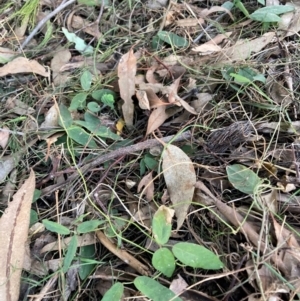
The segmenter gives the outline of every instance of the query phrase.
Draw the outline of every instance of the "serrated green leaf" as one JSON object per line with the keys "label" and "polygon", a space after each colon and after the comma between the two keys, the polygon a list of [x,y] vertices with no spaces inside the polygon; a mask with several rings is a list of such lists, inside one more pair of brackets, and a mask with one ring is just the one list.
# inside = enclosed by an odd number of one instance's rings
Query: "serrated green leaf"
{"label": "serrated green leaf", "polygon": [[77,237],[75,236],[73,236],[68,246],[66,255],[64,259],[63,266],[63,272],[66,273],[69,269],[74,258],[76,253],[78,243],[77,241]]}
{"label": "serrated green leaf", "polygon": [[122,297],[124,289],[123,284],[116,282],[104,295],[101,301],[120,301]]}
{"label": "serrated green leaf", "polygon": [[154,301],[168,301],[172,299],[174,301],[184,301],[179,297],[174,297],[176,296],[171,290],[166,287],[165,287],[158,282],[146,276],[139,276],[134,279],[134,284],[139,291],[140,291],[149,298]]}
{"label": "serrated green leaf", "polygon": [[178,36],[178,35],[171,32],[163,31],[159,31],[157,34],[158,38],[169,44],[179,48],[186,47],[190,44],[188,42],[185,38]]}
{"label": "serrated green leaf", "polygon": [[167,243],[171,234],[171,230],[172,226],[171,222],[174,214],[174,210],[163,205],[159,207],[159,208],[156,212],[153,217],[152,224],[152,230],[154,237],[155,241],[160,245],[163,245]]}
{"label": "serrated green leaf", "polygon": [[60,117],[58,122],[60,126],[64,128],[68,128],[72,125],[73,121],[71,114],[68,109],[65,105],[61,104],[59,107],[59,112],[60,114],[59,118]]}
{"label": "serrated green leaf", "polygon": [[105,221],[97,220],[91,220],[89,221],[85,221],[78,225],[77,230],[78,233],[86,233],[91,232],[98,228],[98,226],[104,223],[105,223]]}
{"label": "serrated green leaf", "polygon": [[67,133],[70,138],[79,144],[84,146],[88,146],[90,148],[97,148],[97,145],[93,139],[92,135],[88,133],[83,129],[80,127],[73,125],[67,129]]}
{"label": "serrated green leaf", "polygon": [[86,93],[77,93],[72,99],[69,109],[69,111],[73,111],[79,109],[84,109],[84,108],[86,105],[86,99],[88,94]]}
{"label": "serrated green leaf", "polygon": [[161,248],[156,251],[153,255],[152,260],[152,264],[154,268],[163,273],[166,277],[171,277],[175,269],[175,261],[174,257],[172,253],[169,249],[165,248]]}
{"label": "serrated green leaf", "polygon": [[217,255],[216,255],[211,251],[204,247],[191,243],[187,243],[184,242],[175,244],[172,249],[174,255],[178,259],[184,264],[191,267],[196,268],[200,268],[210,270],[215,270],[223,268],[224,266]]}
{"label": "serrated green leaf", "polygon": [[257,190],[258,185],[260,185],[262,181],[258,176],[258,175],[248,168],[240,164],[235,164],[233,165],[227,166],[226,170],[227,172],[228,179],[233,186],[240,191],[247,194],[254,194]]}
{"label": "serrated green leaf", "polygon": [[55,222],[44,219],[42,222],[47,230],[51,231],[52,232],[57,233],[62,235],[66,235],[70,234],[70,230],[66,227],[62,225]]}
{"label": "serrated green leaf", "polygon": [[82,88],[84,89],[82,90],[88,91],[90,89],[92,81],[92,75],[90,71],[86,70],[85,70],[81,76],[80,80]]}

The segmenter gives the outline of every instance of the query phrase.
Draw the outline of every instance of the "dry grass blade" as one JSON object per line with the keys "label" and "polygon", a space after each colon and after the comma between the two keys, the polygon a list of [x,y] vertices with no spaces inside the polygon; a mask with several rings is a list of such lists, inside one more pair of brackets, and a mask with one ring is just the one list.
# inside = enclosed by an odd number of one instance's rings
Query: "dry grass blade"
{"label": "dry grass blade", "polygon": [[24,183],[15,195],[14,194],[13,200],[8,206],[0,220],[0,242],[1,240],[0,251],[1,255],[0,262],[2,268],[0,270],[0,300],[13,301],[18,300],[19,296],[20,281],[25,251],[25,245],[28,235],[30,216],[30,212],[35,186],[35,175],[32,170],[29,177]]}

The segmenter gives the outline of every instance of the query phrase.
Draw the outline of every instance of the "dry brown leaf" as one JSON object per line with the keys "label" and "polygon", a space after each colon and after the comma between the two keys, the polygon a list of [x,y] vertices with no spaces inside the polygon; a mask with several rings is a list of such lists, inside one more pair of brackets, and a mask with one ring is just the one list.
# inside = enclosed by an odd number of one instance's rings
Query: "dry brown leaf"
{"label": "dry brown leaf", "polygon": [[9,128],[5,126],[1,129],[0,130],[0,146],[4,149],[7,145],[9,138],[10,133],[9,132]]}
{"label": "dry brown leaf", "polygon": [[152,89],[146,89],[147,97],[149,101],[150,107],[152,109],[156,108],[160,106],[165,106],[169,104],[167,103],[162,100],[156,95]]}
{"label": "dry brown leaf", "polygon": [[2,77],[10,74],[27,73],[33,73],[38,74],[45,77],[49,77],[51,72],[41,65],[36,61],[34,60],[30,60],[24,57],[18,57],[13,60],[2,67],[0,69],[0,77]]}
{"label": "dry brown leaf", "polygon": [[177,279],[173,279],[170,285],[169,289],[175,293],[175,294],[179,294],[183,292],[188,286],[188,285],[184,279],[182,278],[180,274],[177,274],[178,278]]}
{"label": "dry brown leaf", "polygon": [[2,157],[0,163],[0,184],[4,182],[9,173],[17,166],[21,157],[21,156],[20,152],[19,154],[15,154]]}
{"label": "dry brown leaf", "polygon": [[71,52],[67,49],[57,51],[51,61],[52,76],[54,84],[54,85],[58,86],[65,83],[67,81],[69,73],[62,73],[62,67],[67,63],[68,63],[71,58]]}
{"label": "dry brown leaf", "polygon": [[166,112],[166,106],[160,106],[152,111],[150,115],[148,120],[148,124],[147,129],[146,136],[156,130],[159,126],[163,124],[164,122],[169,116]]}
{"label": "dry brown leaf", "polygon": [[15,97],[10,97],[6,100],[5,107],[6,109],[10,110],[19,115],[30,115],[34,113],[36,111],[23,101],[21,101],[17,96]]}
{"label": "dry brown leaf", "polygon": [[158,66],[154,65],[152,66],[147,70],[146,75],[146,79],[148,82],[153,84],[158,83],[158,82],[155,77],[154,72],[156,71],[157,67]]}
{"label": "dry brown leaf", "polygon": [[189,113],[197,115],[198,114],[193,107],[189,105],[186,101],[181,98],[177,96],[176,99]]}
{"label": "dry brown leaf", "polygon": [[53,105],[48,111],[45,115],[45,121],[41,124],[40,128],[49,128],[58,126],[59,117],[59,113],[57,105]]}
{"label": "dry brown leaf", "polygon": [[0,251],[1,255],[0,260],[1,267],[0,272],[0,300],[13,301],[18,300],[19,296],[21,276],[25,252],[26,241],[28,234],[30,218],[30,212],[35,186],[35,175],[32,170],[28,179],[24,183],[13,197],[13,201],[8,204],[8,207],[5,211],[0,220]]}
{"label": "dry brown leaf", "polygon": [[138,192],[139,194],[143,187],[145,187],[142,192],[141,196],[143,196],[145,193],[145,197],[147,201],[151,201],[153,199],[154,193],[154,188],[153,175],[153,171],[151,171],[151,172],[144,176],[139,183],[137,192]]}
{"label": "dry brown leaf", "polygon": [[228,59],[235,60],[233,61],[243,60],[247,59],[252,53],[256,53],[260,51],[273,40],[275,36],[275,32],[267,32],[262,36],[258,38],[251,40],[238,40],[236,44],[229,48],[224,50],[218,60],[220,62],[224,62],[228,63]]}
{"label": "dry brown leaf", "polygon": [[82,30],[88,34],[92,35],[93,36],[97,39],[100,39],[103,35],[100,33],[98,23],[96,22],[89,22],[85,19],[82,18],[82,17],[71,14],[70,15],[68,19],[68,24],[70,24],[72,28]]}
{"label": "dry brown leaf", "polygon": [[196,176],[193,164],[190,159],[179,147],[172,145],[168,145],[163,153],[162,157],[163,161],[162,164],[163,172],[165,180],[172,203],[173,203],[177,219],[177,230],[179,230],[183,223],[188,211],[191,202],[194,194],[195,185],[196,181]]}
{"label": "dry brown leaf", "polygon": [[290,5],[295,6],[295,10],[293,12],[289,12],[284,14],[280,16],[281,20],[278,24],[278,30],[282,33],[279,35],[283,38],[296,34],[300,31],[300,4],[294,1],[293,2],[289,2],[288,5]]}
{"label": "dry brown leaf", "polygon": [[[56,242],[52,242],[43,247],[40,251],[41,254],[47,252],[53,251],[66,248],[69,244],[72,238],[73,237],[68,237],[66,238],[61,240],[61,243]],[[96,243],[96,239],[93,233],[87,233],[82,235],[77,236],[78,246],[84,246],[91,245]]]}
{"label": "dry brown leaf", "polygon": [[185,18],[187,19],[182,19],[178,20],[175,22],[176,26],[183,27],[192,27],[196,26],[200,24],[204,24],[205,22],[203,18],[197,18],[199,19],[193,18]]}
{"label": "dry brown leaf", "polygon": [[137,68],[137,64],[136,57],[134,54],[132,47],[128,53],[124,54],[120,60],[118,67],[118,74],[119,80],[118,80],[121,98],[123,99],[124,103],[122,106],[122,110],[125,123],[128,128],[133,128],[133,119],[134,107],[132,97],[135,93],[135,77]]}
{"label": "dry brown leaf", "polygon": [[138,90],[136,92],[136,96],[139,102],[139,105],[141,109],[146,110],[150,110],[149,100],[148,99],[146,91]]}
{"label": "dry brown leaf", "polygon": [[206,17],[211,14],[217,12],[224,12],[228,14],[233,21],[234,19],[234,18],[232,14],[229,10],[224,7],[218,6],[214,6],[209,9],[206,9],[202,10],[201,15],[201,16]]}
{"label": "dry brown leaf", "polygon": [[198,93],[197,96],[197,100],[195,100],[191,101],[191,105],[195,110],[198,113],[200,113],[205,107],[213,98],[213,95],[209,93]]}
{"label": "dry brown leaf", "polygon": [[199,46],[192,48],[192,51],[199,53],[201,53],[201,55],[211,54],[212,53],[221,51],[222,48],[220,46],[211,44],[212,43],[206,43]]}

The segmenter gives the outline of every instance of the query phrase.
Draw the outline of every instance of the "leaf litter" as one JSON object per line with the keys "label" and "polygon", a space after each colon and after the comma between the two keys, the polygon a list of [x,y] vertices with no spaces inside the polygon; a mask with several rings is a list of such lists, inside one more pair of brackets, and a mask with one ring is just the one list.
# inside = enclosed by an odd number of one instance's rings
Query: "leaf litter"
{"label": "leaf litter", "polygon": [[[24,210],[21,204],[19,213],[26,216],[26,223],[5,223],[2,228],[4,240],[15,235],[9,243],[3,245],[3,254],[15,249],[20,258],[2,265],[15,270],[12,277],[2,276],[4,300],[26,299],[33,295],[54,299],[57,288],[63,299],[95,300],[108,298],[112,295],[139,300],[141,293],[154,300],[167,300],[168,296],[190,300],[299,300],[299,231],[298,227],[300,174],[299,119],[299,105],[297,99],[299,92],[299,4],[274,1],[209,3],[152,1],[146,3],[81,1],[79,7],[71,1],[28,1],[23,4],[0,5],[0,13],[3,24],[0,49],[1,133],[1,223],[16,200],[31,200]],[[187,259],[186,248],[182,248],[181,263],[166,276],[155,274],[166,269],[151,264],[151,257],[159,247],[161,255],[172,254],[171,247],[179,243],[190,243],[208,252],[211,266],[217,266],[218,271],[206,270],[202,262],[195,268]],[[168,219],[167,229],[159,246],[154,242],[161,228],[161,221],[152,226],[160,207],[167,211],[175,210],[175,216]],[[180,274],[184,279],[181,289],[173,288],[172,283]],[[33,179],[31,168],[36,176],[36,185],[27,183]],[[53,222],[52,227],[42,227],[46,220]],[[10,215],[10,221],[16,220],[13,211]],[[149,284],[155,286],[157,291],[149,290]],[[84,227],[90,233],[81,233]]]}

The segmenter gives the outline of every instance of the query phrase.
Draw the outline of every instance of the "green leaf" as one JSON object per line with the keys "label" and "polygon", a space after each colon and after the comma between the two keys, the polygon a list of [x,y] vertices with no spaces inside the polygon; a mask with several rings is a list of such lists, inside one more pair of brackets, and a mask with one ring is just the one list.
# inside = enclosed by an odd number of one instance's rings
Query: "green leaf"
{"label": "green leaf", "polygon": [[104,94],[102,98],[101,99],[102,103],[108,106],[112,109],[114,108],[114,97],[110,94]]}
{"label": "green leaf", "polygon": [[68,128],[72,125],[73,121],[71,114],[68,109],[65,105],[61,104],[59,107],[60,116],[59,121],[59,125],[64,128]]}
{"label": "green leaf", "polygon": [[247,17],[249,17],[249,13],[247,9],[246,9],[244,5],[241,1],[242,0],[234,0],[234,3],[235,7],[236,7],[241,10],[242,13]]}
{"label": "green leaf", "polygon": [[260,185],[262,181],[258,176],[258,175],[248,168],[240,164],[236,164],[228,166],[227,165],[226,172],[227,170],[227,175],[230,182],[235,188],[244,193],[249,194],[254,194],[257,190],[258,185]]}
{"label": "green leaf", "polygon": [[73,111],[79,109],[84,109],[86,105],[86,99],[88,94],[86,93],[77,93],[72,99],[69,109],[69,111]]}
{"label": "green leaf", "polygon": [[151,170],[156,170],[158,166],[158,160],[152,155],[148,153],[144,156],[143,160],[147,168]]}
{"label": "green leaf", "polygon": [[158,35],[154,35],[151,42],[151,48],[155,51],[157,51],[162,48],[163,44],[163,42],[159,37]]}
{"label": "green leaf", "polygon": [[[258,73],[254,70],[248,67],[246,67],[239,70],[238,75],[240,75],[247,78],[252,82],[256,80],[265,83],[266,81],[266,79],[263,74]],[[239,82],[238,80],[235,81]]]}
{"label": "green leaf", "polygon": [[38,215],[36,211],[31,209],[30,212],[30,227],[36,223],[38,222]]}
{"label": "green leaf", "polygon": [[159,31],[157,34],[158,38],[169,44],[179,48],[186,47],[189,45],[188,41],[184,38],[181,37],[176,34],[170,32],[164,31]]}
{"label": "green leaf", "polygon": [[171,233],[171,227],[172,229],[171,221],[174,214],[174,210],[163,205],[159,207],[159,208],[156,212],[153,217],[152,224],[152,230],[154,237],[155,241],[160,245],[163,245],[167,243],[170,237]]}
{"label": "green leaf", "polygon": [[80,81],[81,81],[81,85],[83,89],[83,90],[88,91],[90,89],[92,81],[92,75],[90,71],[86,70],[85,70],[81,76]]}
{"label": "green leaf", "polygon": [[66,255],[64,259],[63,266],[63,272],[66,273],[69,269],[74,258],[76,253],[78,243],[77,241],[77,237],[75,236],[73,236],[68,246]]}
{"label": "green leaf", "polygon": [[156,251],[153,255],[152,260],[152,264],[154,268],[163,273],[166,277],[171,277],[175,269],[175,261],[174,257],[172,253],[169,249],[165,248],[161,248]]}
{"label": "green leaf", "polygon": [[94,50],[92,46],[86,44],[84,40],[77,36],[73,33],[70,33],[67,29],[63,27],[62,30],[69,42],[71,42],[75,43],[75,49],[81,53],[85,55],[92,55]]}
{"label": "green leaf", "polygon": [[232,76],[235,80],[237,82],[241,84],[248,83],[252,83],[250,82],[252,81],[247,78],[241,75],[235,73],[231,73],[230,76]]}
{"label": "green leaf", "polygon": [[97,220],[91,220],[83,222],[82,223],[78,225],[77,230],[78,233],[86,233],[91,232],[98,228],[98,226],[104,223],[105,223],[105,221]]}
{"label": "green leaf", "polygon": [[174,301],[181,301],[183,300],[179,297],[174,297],[177,295],[170,290],[151,278],[144,276],[139,276],[134,279],[134,284],[139,291],[140,291],[149,298],[154,301],[168,301],[172,299]]}
{"label": "green leaf", "polygon": [[116,282],[104,295],[101,301],[120,301],[122,297],[124,289],[123,284],[118,282]]}
{"label": "green leaf", "polygon": [[266,12],[255,12],[251,14],[250,17],[253,20],[258,21],[266,23],[267,22],[280,22],[281,20],[281,18],[277,15],[272,13]]}
{"label": "green leaf", "polygon": [[[80,256],[80,260],[79,275],[81,280],[85,280],[92,272],[94,269],[96,265],[97,264],[92,261],[94,261],[96,252],[95,245],[88,245],[80,248],[80,253],[79,251]],[[87,262],[91,261],[90,262],[92,263],[85,263]]]}
{"label": "green leaf", "polygon": [[272,6],[267,6],[256,10],[252,15],[256,13],[271,13],[277,15],[278,15],[289,12],[296,10],[294,6],[286,5],[270,5]]}
{"label": "green leaf", "polygon": [[55,222],[44,219],[42,222],[47,230],[51,231],[52,232],[57,233],[62,235],[66,235],[70,234],[70,230],[66,227],[62,225]]}
{"label": "green leaf", "polygon": [[87,129],[95,136],[98,136],[104,138],[109,138],[115,140],[120,140],[121,138],[121,137],[114,133],[108,128],[104,126],[99,125],[98,121],[96,124],[84,121],[75,121],[75,123],[86,128]]}
{"label": "green leaf", "polygon": [[101,107],[97,102],[91,101],[93,102],[89,102],[87,106],[87,107],[91,112],[96,113],[100,111],[101,111]]}
{"label": "green leaf", "polygon": [[87,124],[92,124],[96,127],[101,125],[100,119],[96,116],[95,115],[90,113],[91,112],[85,112],[84,117],[85,120]]}
{"label": "green leaf", "polygon": [[85,131],[85,130],[80,127],[73,125],[67,129],[67,133],[70,138],[79,144],[84,146],[88,146],[90,148],[97,148],[97,145],[93,139],[92,135],[91,135]]}
{"label": "green leaf", "polygon": [[183,242],[175,244],[172,249],[174,255],[178,259],[184,264],[191,267],[196,268],[200,268],[210,270],[215,270],[223,268],[224,266],[217,255],[216,255],[211,251],[204,247],[196,244]]}
{"label": "green leaf", "polygon": [[102,89],[94,91],[93,90],[92,97],[97,101],[102,102],[102,98],[103,96],[109,94],[107,95],[112,95],[112,96],[115,100],[116,96],[116,93],[113,91],[109,89]]}
{"label": "green leaf", "polygon": [[37,189],[35,189],[34,192],[32,203],[36,202],[40,197],[41,195],[41,190]]}

